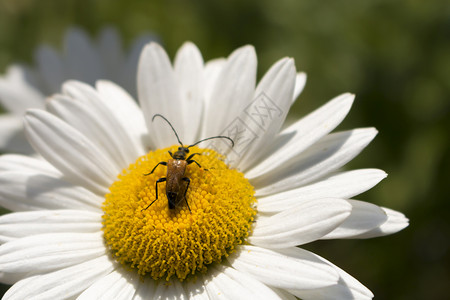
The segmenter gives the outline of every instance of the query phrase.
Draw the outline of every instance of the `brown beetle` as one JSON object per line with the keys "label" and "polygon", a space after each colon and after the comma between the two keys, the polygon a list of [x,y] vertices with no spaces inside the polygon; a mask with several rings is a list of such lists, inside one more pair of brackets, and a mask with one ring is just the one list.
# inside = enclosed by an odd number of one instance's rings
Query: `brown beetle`
{"label": "brown beetle", "polygon": [[[163,165],[167,167],[166,177],[162,177],[157,180],[155,185],[156,199],[149,204],[144,210],[150,207],[158,198],[158,183],[166,182],[166,197],[167,195],[169,209],[173,209],[178,205],[181,200],[181,195],[185,199],[187,207],[191,211],[186,198],[186,194],[190,184],[190,179],[184,176],[187,165],[194,163],[200,168],[202,168],[200,164],[192,158],[196,155],[201,155],[201,153],[194,153],[188,156],[189,148],[207,140],[219,138],[224,138],[230,140],[233,148],[235,142],[230,138],[226,136],[217,136],[206,138],[186,147],[183,144],[180,140],[177,133],[170,122],[163,116],[159,114],[155,114],[152,119],[152,122],[156,117],[160,117],[166,121],[172,129],[180,145],[181,145],[175,153],[168,151],[168,152],[172,158],[165,162],[160,162],[154,167],[150,173],[144,174],[146,176],[152,174],[159,165]],[[182,188],[183,186],[182,181],[186,182],[187,186],[182,194]]]}

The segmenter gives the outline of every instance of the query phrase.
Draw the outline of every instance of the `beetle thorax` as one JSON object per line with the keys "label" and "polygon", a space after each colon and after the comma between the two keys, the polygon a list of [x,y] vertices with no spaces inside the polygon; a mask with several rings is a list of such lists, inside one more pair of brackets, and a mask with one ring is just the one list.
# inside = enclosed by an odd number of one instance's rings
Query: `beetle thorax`
{"label": "beetle thorax", "polygon": [[185,160],[188,153],[189,153],[189,149],[186,147],[179,147],[177,151],[174,153],[172,157],[175,159],[180,160]]}

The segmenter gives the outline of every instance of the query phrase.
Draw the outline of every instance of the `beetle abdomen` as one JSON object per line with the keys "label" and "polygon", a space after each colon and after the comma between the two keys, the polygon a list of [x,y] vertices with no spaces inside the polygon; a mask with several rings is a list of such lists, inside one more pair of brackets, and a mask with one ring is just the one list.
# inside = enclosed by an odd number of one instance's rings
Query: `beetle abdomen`
{"label": "beetle abdomen", "polygon": [[178,194],[179,193],[170,191],[171,192],[167,192],[168,203],[169,209],[174,209],[178,203],[179,202],[178,198]]}

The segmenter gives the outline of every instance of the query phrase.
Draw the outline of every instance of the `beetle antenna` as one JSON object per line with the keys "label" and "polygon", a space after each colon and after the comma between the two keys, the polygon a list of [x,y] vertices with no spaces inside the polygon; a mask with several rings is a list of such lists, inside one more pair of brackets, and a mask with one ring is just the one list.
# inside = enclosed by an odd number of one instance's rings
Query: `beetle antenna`
{"label": "beetle antenna", "polygon": [[207,140],[219,138],[223,138],[227,139],[232,142],[232,147],[234,147],[234,142],[230,137],[226,136],[215,136],[213,137],[205,138],[205,139],[198,141],[195,143],[187,147],[188,148],[192,147],[202,142]]}
{"label": "beetle antenna", "polygon": [[155,114],[152,118],[152,122],[154,121],[155,117],[159,116],[160,117],[166,121],[172,129],[175,134],[176,137],[180,145],[183,147],[183,143],[181,142],[177,133],[172,125],[165,117],[160,114]]}

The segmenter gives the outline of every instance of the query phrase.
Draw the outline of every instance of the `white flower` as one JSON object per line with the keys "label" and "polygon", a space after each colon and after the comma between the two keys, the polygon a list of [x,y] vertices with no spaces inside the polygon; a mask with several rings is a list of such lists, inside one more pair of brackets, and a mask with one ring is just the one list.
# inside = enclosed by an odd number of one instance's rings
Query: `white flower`
{"label": "white flower", "polygon": [[0,77],[0,104],[8,113],[0,116],[0,150],[29,154],[33,152],[23,135],[22,118],[26,110],[32,108],[43,108],[45,97],[60,91],[61,84],[67,80],[74,79],[93,84],[99,79],[108,79],[119,84],[134,96],[136,88],[136,69],[139,56],[143,46],[151,40],[155,40],[155,36],[147,35],[142,35],[135,40],[128,53],[124,53],[120,36],[114,28],[104,28],[96,41],[92,41],[86,33],[80,29],[72,28],[67,31],[64,42],[64,53],[60,54],[51,47],[44,45],[40,46],[35,52],[36,67],[31,67],[15,64],[8,67],[6,74]]}
{"label": "white flower", "polygon": [[[29,110],[25,117],[25,129],[28,139],[44,160],[17,155],[0,156],[0,204],[15,212],[0,217],[0,280],[13,285],[3,299],[61,299],[65,298],[96,299],[293,299],[370,299],[373,294],[354,278],[328,261],[297,246],[320,239],[365,238],[395,233],[407,226],[408,221],[403,214],[365,202],[350,199],[374,186],[387,175],[378,169],[338,170],[359,153],[376,135],[376,129],[364,128],[329,134],[343,119],[351,107],[354,96],[349,93],[339,96],[280,132],[281,126],[290,107],[303,88],[306,75],[296,72],[293,60],[287,57],[275,63],[256,86],[256,55],[251,45],[237,49],[226,59],[214,60],[204,64],[199,49],[187,42],[177,53],[173,68],[164,49],[152,42],[142,51],[138,73],[138,92],[141,109],[125,91],[109,81],[98,81],[95,89],[74,80],[63,85],[62,94],[53,96],[47,103],[47,110]],[[172,124],[185,146],[204,138],[220,135],[230,136],[235,142],[234,149],[222,138],[209,145],[226,156],[230,169],[210,150],[190,149],[204,153],[194,159],[209,171],[192,164],[187,167],[187,177],[192,181],[185,199],[191,211],[182,202],[173,210],[168,208],[163,185],[160,185],[159,200],[145,209],[155,198],[155,180],[165,175],[165,166],[157,166],[154,174],[146,175],[158,162],[170,160],[166,146],[175,152],[179,146],[172,130],[161,118],[151,119],[156,113],[163,114]]]}

